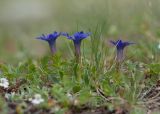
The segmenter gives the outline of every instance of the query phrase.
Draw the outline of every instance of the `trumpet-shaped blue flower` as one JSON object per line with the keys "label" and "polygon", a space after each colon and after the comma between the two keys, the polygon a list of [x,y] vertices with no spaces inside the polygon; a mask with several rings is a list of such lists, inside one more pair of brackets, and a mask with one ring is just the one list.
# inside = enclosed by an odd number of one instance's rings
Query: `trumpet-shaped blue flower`
{"label": "trumpet-shaped blue flower", "polygon": [[43,40],[48,42],[51,50],[52,54],[55,54],[56,50],[56,39],[62,34],[60,32],[56,32],[56,31],[52,33],[47,35],[42,34],[42,36],[36,38],[42,40]]}
{"label": "trumpet-shaped blue flower", "polygon": [[122,40],[118,40],[116,41],[110,41],[112,44],[116,46],[117,50],[117,54],[116,58],[118,62],[121,62],[124,58],[123,51],[125,47],[130,45],[135,43],[129,42],[123,42]]}
{"label": "trumpet-shaped blue flower", "polygon": [[77,32],[70,36],[68,33],[63,33],[61,34],[71,40],[73,40],[75,49],[75,56],[79,57],[81,54],[80,50],[81,42],[81,41],[89,36],[90,36],[91,33],[90,32],[86,33],[85,34],[82,30],[81,32]]}

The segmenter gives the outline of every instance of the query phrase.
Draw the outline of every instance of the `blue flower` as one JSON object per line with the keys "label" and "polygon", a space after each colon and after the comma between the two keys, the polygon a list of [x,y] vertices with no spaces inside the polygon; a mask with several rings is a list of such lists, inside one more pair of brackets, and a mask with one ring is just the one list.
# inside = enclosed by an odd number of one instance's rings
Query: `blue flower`
{"label": "blue flower", "polygon": [[135,44],[136,43],[128,42],[123,42],[122,40],[118,40],[116,41],[110,41],[112,44],[116,46],[117,50],[117,54],[116,58],[118,62],[119,62],[123,61],[124,57],[123,58],[124,54],[123,56],[123,51],[125,47],[131,45],[131,44]]}
{"label": "blue flower", "polygon": [[42,36],[36,38],[42,40],[43,40],[48,42],[51,50],[52,54],[55,54],[56,50],[56,39],[62,34],[60,32],[56,32],[56,31],[52,33],[47,35],[42,34]]}
{"label": "blue flower", "polygon": [[85,34],[82,30],[81,32],[77,32],[75,33],[71,36],[67,33],[62,33],[62,35],[67,37],[69,39],[73,40],[73,42],[77,44],[81,43],[81,39],[82,40],[88,37],[88,35],[89,37],[91,33],[90,32],[86,33]]}
{"label": "blue flower", "polygon": [[81,42],[81,41],[89,36],[90,36],[91,33],[90,32],[86,33],[85,34],[82,30],[81,32],[77,32],[70,36],[68,33],[63,33],[61,34],[71,40],[73,40],[75,49],[75,54],[76,56],[80,56],[81,54],[80,50]]}

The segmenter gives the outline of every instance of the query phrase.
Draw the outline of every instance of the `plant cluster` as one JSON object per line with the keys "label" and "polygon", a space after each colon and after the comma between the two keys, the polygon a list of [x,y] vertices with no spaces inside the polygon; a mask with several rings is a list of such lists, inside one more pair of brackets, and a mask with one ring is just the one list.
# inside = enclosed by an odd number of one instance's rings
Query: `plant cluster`
{"label": "plant cluster", "polygon": [[[91,38],[92,43],[91,46],[93,52],[90,58],[85,58],[85,56],[81,54],[81,44],[82,40],[90,36],[92,34],[89,32],[77,32],[72,35],[62,32],[54,32],[47,35],[42,35],[36,39],[44,40],[48,42],[52,55],[50,56],[46,56],[38,60],[31,59],[25,60],[19,63],[17,67],[12,66],[4,64],[0,64],[0,91],[1,95],[0,99],[0,110],[2,113],[19,114],[35,113],[54,114],[83,114],[88,111],[91,114],[94,112],[93,114],[103,113],[112,114],[116,113],[121,114],[133,113],[134,114],[141,114],[155,110],[159,109],[159,101],[160,97],[159,92],[160,85],[159,81],[160,69],[160,64],[158,63],[145,64],[144,62],[135,61],[130,59],[125,59],[123,51],[125,47],[136,43],[130,42],[125,42],[121,40],[113,41],[109,42],[114,45],[116,50],[116,59],[107,59],[103,49],[99,50],[99,46],[103,46],[102,42],[98,40]],[[62,35],[73,41],[75,52],[75,58],[67,59],[67,60],[60,55],[56,53],[56,39]]]}

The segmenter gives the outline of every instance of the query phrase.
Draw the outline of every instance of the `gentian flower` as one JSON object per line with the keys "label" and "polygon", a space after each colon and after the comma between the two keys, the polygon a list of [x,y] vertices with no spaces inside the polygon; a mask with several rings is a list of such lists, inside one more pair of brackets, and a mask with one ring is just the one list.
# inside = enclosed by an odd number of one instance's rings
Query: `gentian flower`
{"label": "gentian flower", "polygon": [[56,49],[56,39],[62,34],[60,32],[56,32],[56,31],[52,33],[47,35],[42,34],[42,36],[36,38],[38,39],[46,41],[49,43],[50,49],[53,55],[54,53],[55,55]]}
{"label": "gentian flower", "polygon": [[71,36],[67,33],[63,33],[61,34],[71,40],[73,40],[74,45],[75,49],[75,55],[76,57],[80,57],[81,53],[80,51],[81,41],[89,36],[90,36],[91,33],[87,32],[89,33],[84,33],[82,30],[81,32],[77,32],[75,33]]}
{"label": "gentian flower", "polygon": [[117,53],[116,60],[119,62],[123,61],[124,58],[123,51],[125,47],[130,45],[131,44],[135,44],[131,42],[123,42],[122,40],[118,40],[116,41],[109,41],[114,45],[115,45],[117,49]]}

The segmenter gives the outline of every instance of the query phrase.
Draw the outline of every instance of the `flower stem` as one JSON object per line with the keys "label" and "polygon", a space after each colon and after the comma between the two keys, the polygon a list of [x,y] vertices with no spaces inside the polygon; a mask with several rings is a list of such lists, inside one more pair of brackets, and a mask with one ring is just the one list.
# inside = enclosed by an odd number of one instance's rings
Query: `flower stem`
{"label": "flower stem", "polygon": [[74,43],[75,51],[75,53],[76,61],[79,62],[81,58],[81,52],[80,47],[81,43],[75,44],[77,43]]}
{"label": "flower stem", "polygon": [[116,61],[116,69],[117,73],[119,73],[121,68],[121,64],[123,61],[124,57],[123,53],[123,49],[119,49],[117,50]]}
{"label": "flower stem", "polygon": [[122,62],[124,58],[123,55],[123,49],[120,49],[118,50],[117,51],[116,61],[119,63],[121,63]]}
{"label": "flower stem", "polygon": [[54,42],[49,42],[49,44],[52,55],[55,55],[56,51],[56,41],[52,41]]}

